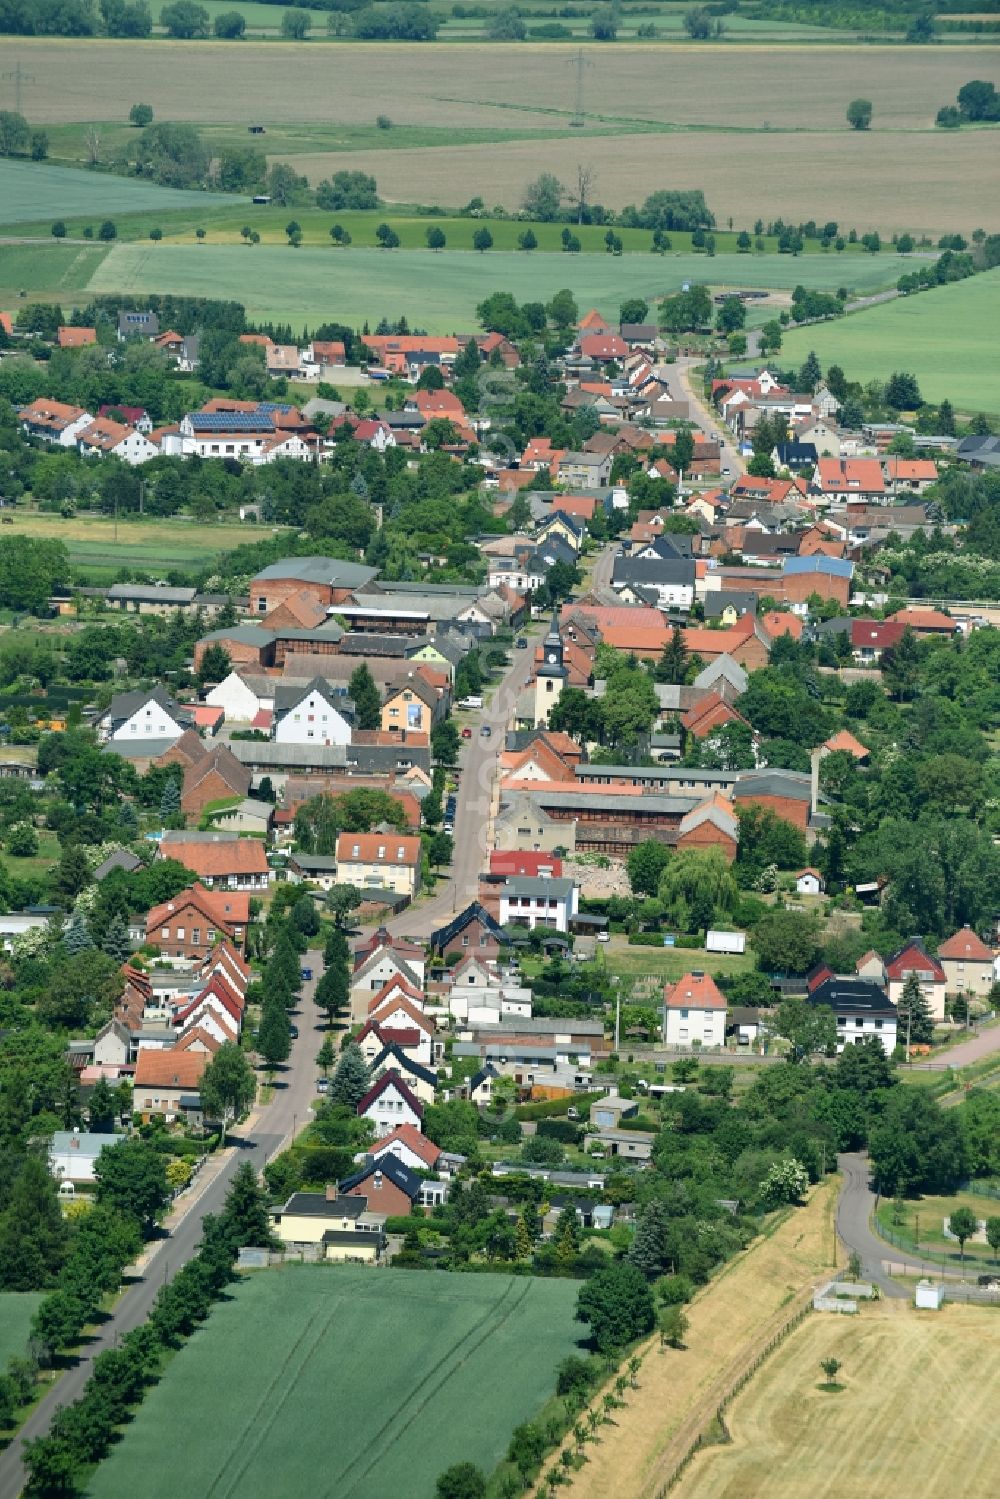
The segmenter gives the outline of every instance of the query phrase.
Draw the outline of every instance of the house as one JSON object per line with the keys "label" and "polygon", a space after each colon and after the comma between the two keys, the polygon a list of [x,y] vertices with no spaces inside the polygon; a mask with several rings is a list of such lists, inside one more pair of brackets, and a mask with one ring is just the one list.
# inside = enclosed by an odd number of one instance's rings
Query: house
{"label": "house", "polygon": [[47,443],[68,448],[75,448],[81,431],[92,424],[94,417],[82,408],[43,397],[39,398],[20,409],[18,415],[19,423],[26,434]]}
{"label": "house", "polygon": [[370,887],[385,888],[412,897],[417,893],[420,883],[422,845],[419,838],[403,835],[391,829],[380,833],[340,833],[336,847],[339,882],[352,884],[363,890]]}
{"label": "house", "polygon": [[852,499],[863,499],[871,503],[884,502],[888,496],[881,463],[876,459],[824,457],[818,460],[810,486],[811,492],[830,502],[845,504]]}
{"label": "house", "polygon": [[384,1219],[368,1214],[367,1199],[361,1195],[340,1197],[336,1184],[328,1184],[324,1193],[294,1192],[285,1203],[268,1209],[273,1228],[286,1248],[301,1249],[307,1246],[321,1246],[327,1259],[367,1260],[376,1263],[385,1249]]}
{"label": "house", "polygon": [[369,1121],[374,1127],[376,1139],[381,1139],[403,1124],[410,1124],[415,1130],[422,1130],[423,1105],[398,1074],[390,1071],[384,1074],[361,1099],[357,1107],[358,1117]]}
{"label": "house", "polygon": [[278,685],[275,689],[273,739],[278,744],[300,744],[345,745],[350,743],[354,718],[353,707],[346,695],[334,692],[328,683],[317,677],[304,687]]}
{"label": "house", "polygon": [[129,874],[143,867],[142,862],[136,855],[125,849],[120,849],[111,854],[96,867],[93,872],[94,880],[99,883],[116,869],[120,869]]}
{"label": "house", "polygon": [[221,813],[213,815],[213,823],[221,829],[233,831],[243,835],[250,835],[267,839],[270,834],[275,814],[275,808],[273,803],[246,796],[236,805]]}
{"label": "house", "polygon": [[605,1129],[596,1131],[588,1131],[584,1138],[584,1149],[588,1152],[599,1152],[607,1155],[644,1162],[651,1160],[653,1150],[657,1137],[655,1133],[638,1130]]}
{"label": "house", "polygon": [[612,577],[612,588],[633,602],[652,601],[659,610],[688,612],[694,601],[696,572],[695,560],[689,558],[650,556],[615,556]]}
{"label": "house", "polygon": [[872,980],[884,987],[887,981],[886,969],[884,961],[879,953],[872,948],[858,959],[856,965],[856,972],[859,977]]}
{"label": "house", "polygon": [[412,1171],[436,1171],[442,1153],[439,1147],[411,1125],[404,1123],[371,1146],[368,1152],[368,1159],[375,1162],[390,1152],[395,1158]]}
{"label": "house", "polygon": [[482,958],[495,959],[505,938],[501,927],[479,901],[474,901],[449,923],[433,931],[430,937],[431,951],[447,959],[448,953],[474,951]]}
{"label": "house", "polygon": [[158,858],[174,858],[193,871],[201,882],[209,889],[252,891],[267,889],[270,883],[270,872],[265,849],[257,839],[242,839],[235,833],[213,832],[198,833],[188,831],[164,833],[158,848]]}
{"label": "house", "polygon": [[557,481],[572,488],[594,489],[606,486],[609,482],[613,463],[610,453],[605,455],[578,451],[565,453],[558,459]]}
{"label": "house", "polygon": [[185,769],[181,791],[181,807],[186,816],[199,816],[209,804],[229,799],[248,797],[251,783],[251,774],[235,757],[225,743],[220,743],[204,753],[203,757]]}
{"label": "house", "polygon": [[414,679],[389,689],[381,707],[381,729],[385,732],[413,731],[429,735],[433,727],[446,715],[449,699],[418,680]]}
{"label": "house", "polygon": [[249,591],[251,612],[265,616],[291,593],[307,592],[325,607],[345,603],[353,591],[373,581],[377,575],[377,570],[357,563],[319,556],[291,557],[267,566],[251,580]]}
{"label": "house", "polygon": [[943,1021],[945,1017],[945,998],[947,987],[947,976],[940,962],[929,954],[919,938],[913,938],[887,960],[886,967],[889,1000],[894,1007],[899,1005],[907,978],[914,974],[919,980],[933,1021]]}
{"label": "house", "polygon": [[[404,1080],[411,1082],[405,1071],[410,1062],[416,1062],[421,1069],[429,1070],[432,1061],[434,1025],[412,1001],[404,995],[388,995],[354,1037],[375,1077],[379,1067],[389,1071],[397,1060],[402,1064]],[[432,1074],[429,1079],[431,1102],[436,1086],[436,1075]],[[424,1098],[418,1087],[411,1083],[420,1098]]]}
{"label": "house", "polygon": [[798,873],[796,877],[796,893],[814,896],[822,894],[825,890],[825,882],[821,872],[813,868],[806,868]]}
{"label": "house", "polygon": [[78,445],[80,453],[85,457],[103,457],[109,454],[132,466],[139,465],[158,455],[159,450],[146,435],[125,424],[106,417],[98,417],[78,433]]}
{"label": "house", "polygon": [[133,1108],[147,1119],[153,1114],[163,1114],[168,1121],[183,1113],[182,1100],[197,1096],[202,1075],[209,1058],[206,1052],[192,1050],[164,1049],[142,1046],[139,1050],[133,1082]]}
{"label": "house", "polygon": [[125,341],[130,338],[140,338],[150,340],[156,339],[160,333],[158,317],[155,312],[147,310],[121,310],[118,315],[117,336],[119,341]]}
{"label": "house", "polygon": [[954,993],[962,993],[981,998],[989,996],[994,984],[994,953],[970,928],[966,927],[955,933],[938,946],[938,960],[945,973],[947,991]]}
{"label": "house", "polygon": [[96,1182],[95,1166],[104,1149],[117,1145],[122,1137],[109,1133],[92,1133],[80,1130],[56,1131],[52,1134],[49,1146],[48,1164],[51,1175],[59,1182],[68,1182],[74,1186],[87,1184],[92,1185]]}
{"label": "house", "polygon": [[897,1043],[897,1010],[881,986],[870,980],[835,975],[824,980],[808,993],[807,1002],[813,1006],[824,1005],[835,1013],[837,1033],[837,1051],[841,1053],[847,1045],[856,1044],[874,1035],[880,1041],[887,1055],[891,1055]]}
{"label": "house", "polygon": [[390,1073],[395,1074],[423,1105],[433,1104],[437,1088],[437,1073],[415,1059],[415,1038],[407,1031],[398,1041],[390,1041],[383,1045],[371,1062],[371,1072],[374,1079]]}
{"label": "house", "polygon": [[368,1211],[395,1217],[409,1215],[415,1202],[419,1201],[423,1181],[413,1170],[391,1152],[383,1152],[378,1158],[367,1163],[360,1170],[340,1182],[340,1193],[346,1197],[360,1197],[366,1201]]}
{"label": "house", "polygon": [[243,949],[249,917],[249,900],[245,894],[209,890],[198,881],[169,900],[151,908],[145,920],[145,942],[159,949],[162,958],[190,961],[204,961],[222,939],[228,939],[239,950]]}
{"label": "house", "polygon": [[667,1045],[680,1046],[721,1047],[725,1044],[726,1001],[713,979],[702,971],[696,970],[686,974],[674,984],[667,984],[664,989],[665,1025],[665,1041]]}
{"label": "house", "polygon": [[574,880],[562,878],[513,876],[500,889],[500,924],[504,927],[515,924],[527,926],[531,931],[539,926],[565,933],[577,911],[579,890]]}
{"label": "house", "polygon": [[622,1119],[636,1117],[639,1111],[639,1101],[635,1099],[626,1099],[615,1093],[611,1093],[607,1097],[596,1100],[590,1109],[589,1122],[599,1130],[618,1129]]}
{"label": "house", "polygon": [[97,328],[61,325],[57,328],[56,343],[59,349],[73,349],[97,344]]}
{"label": "house", "polygon": [[189,712],[180,706],[163,687],[114,694],[106,711],[95,720],[98,739],[113,746],[124,741],[160,742],[177,740],[189,726],[191,721]]}

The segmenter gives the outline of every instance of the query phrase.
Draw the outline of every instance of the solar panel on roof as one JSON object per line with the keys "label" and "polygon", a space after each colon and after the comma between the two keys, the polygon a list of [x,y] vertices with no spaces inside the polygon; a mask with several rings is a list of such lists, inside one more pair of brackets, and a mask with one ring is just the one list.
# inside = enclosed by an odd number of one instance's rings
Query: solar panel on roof
{"label": "solar panel on roof", "polygon": [[271,429],[273,425],[269,414],[261,412],[197,412],[190,414],[190,421],[193,429],[211,432],[252,432]]}

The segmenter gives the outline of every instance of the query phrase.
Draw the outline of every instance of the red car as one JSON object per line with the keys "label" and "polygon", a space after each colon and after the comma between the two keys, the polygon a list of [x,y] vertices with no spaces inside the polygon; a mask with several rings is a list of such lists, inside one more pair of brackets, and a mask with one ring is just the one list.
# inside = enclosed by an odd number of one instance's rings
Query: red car
{"label": "red car", "polygon": [[472,729],[466,725],[461,732],[461,737],[464,739],[472,739]]}

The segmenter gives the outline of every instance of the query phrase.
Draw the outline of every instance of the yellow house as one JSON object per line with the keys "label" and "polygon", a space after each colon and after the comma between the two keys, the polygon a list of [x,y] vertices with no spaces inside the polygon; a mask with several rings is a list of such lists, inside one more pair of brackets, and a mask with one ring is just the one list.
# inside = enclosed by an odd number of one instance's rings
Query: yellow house
{"label": "yellow house", "polygon": [[363,891],[367,889],[387,889],[413,898],[419,889],[422,847],[420,837],[406,836],[391,829],[382,833],[340,833],[336,849],[338,883],[350,883]]}
{"label": "yellow house", "polygon": [[410,682],[390,690],[381,708],[381,729],[385,732],[399,733],[405,730],[429,734],[441,715],[437,705],[441,702],[443,711],[443,699],[439,699],[432,689],[419,685],[415,682]]}
{"label": "yellow house", "polygon": [[272,1227],[286,1247],[299,1249],[318,1245],[327,1259],[376,1261],[385,1245],[384,1215],[368,1213],[366,1197],[338,1196],[336,1184],[326,1186],[325,1193],[294,1192],[284,1205],[270,1208]]}

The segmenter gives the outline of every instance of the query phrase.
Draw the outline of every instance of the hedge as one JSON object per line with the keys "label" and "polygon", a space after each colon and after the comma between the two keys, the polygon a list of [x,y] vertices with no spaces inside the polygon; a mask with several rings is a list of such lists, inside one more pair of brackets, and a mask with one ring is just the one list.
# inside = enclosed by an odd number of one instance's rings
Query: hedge
{"label": "hedge", "polygon": [[577,1094],[557,1099],[547,1099],[520,1105],[515,1108],[515,1117],[520,1120],[534,1120],[564,1116],[571,1106],[577,1109],[581,1120],[588,1120],[593,1104],[606,1095],[597,1093],[584,1096]]}

